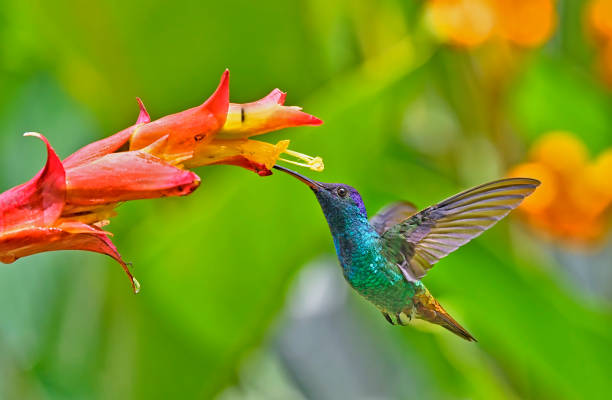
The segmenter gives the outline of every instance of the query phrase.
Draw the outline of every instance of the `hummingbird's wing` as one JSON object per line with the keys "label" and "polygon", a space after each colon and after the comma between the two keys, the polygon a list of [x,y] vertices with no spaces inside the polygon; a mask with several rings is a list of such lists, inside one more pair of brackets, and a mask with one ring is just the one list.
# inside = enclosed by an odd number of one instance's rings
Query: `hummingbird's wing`
{"label": "hummingbird's wing", "polygon": [[399,266],[405,278],[410,281],[420,280],[436,262],[491,227],[521,203],[524,198],[533,192],[540,182],[529,178],[510,178],[484,184],[458,194],[425,209],[388,229],[382,236],[385,255]]}
{"label": "hummingbird's wing", "polygon": [[410,202],[403,201],[390,204],[382,209],[370,219],[370,223],[379,235],[383,235],[389,228],[405,220],[417,212],[417,208]]}

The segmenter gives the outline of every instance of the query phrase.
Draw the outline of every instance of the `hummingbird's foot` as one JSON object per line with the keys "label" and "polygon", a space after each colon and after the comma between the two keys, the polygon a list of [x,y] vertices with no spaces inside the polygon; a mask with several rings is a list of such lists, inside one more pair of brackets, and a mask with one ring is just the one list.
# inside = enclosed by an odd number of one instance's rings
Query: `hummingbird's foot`
{"label": "hummingbird's foot", "polygon": [[278,160],[292,164],[308,168],[318,172],[324,171],[324,165],[323,161],[321,157],[314,157],[287,149],[284,152],[284,153],[301,160],[305,161],[305,163],[299,162],[298,161],[281,158]]}
{"label": "hummingbird's foot", "polygon": [[390,315],[388,313],[384,312],[382,312],[382,313],[385,318],[391,325],[395,325],[395,324],[392,319]]}
{"label": "hummingbird's foot", "polygon": [[404,312],[399,312],[401,313],[397,313],[396,316],[397,324],[404,326],[409,324],[411,321],[412,317],[411,315]]}

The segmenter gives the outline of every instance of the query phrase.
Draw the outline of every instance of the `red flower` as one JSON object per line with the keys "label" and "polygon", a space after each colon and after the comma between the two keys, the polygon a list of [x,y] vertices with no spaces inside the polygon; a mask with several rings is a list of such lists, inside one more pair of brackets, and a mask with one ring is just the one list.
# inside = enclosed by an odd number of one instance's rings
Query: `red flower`
{"label": "red flower", "polygon": [[139,286],[109,238],[108,233],[100,228],[108,223],[107,218],[113,215],[113,208],[118,201],[134,199],[187,194],[199,186],[199,178],[191,172],[178,169],[143,151],[135,151],[111,154],[104,154],[113,150],[112,140],[101,141],[88,146],[67,159],[72,168],[65,168],[48,142],[41,134],[29,133],[25,135],[39,137],[47,145],[47,164],[32,180],[0,194],[0,261],[10,263],[22,257],[46,251],[61,250],[85,250],[109,255],[120,263],[130,279],[134,290],[138,291]]}
{"label": "red flower", "polygon": [[[249,137],[284,128],[306,125],[320,125],[323,121],[313,116],[302,112],[300,108],[284,106],[286,94],[277,89],[258,101],[243,104],[229,103],[229,73],[226,69],[215,92],[201,105],[133,128],[130,141],[130,150],[142,149],[168,134],[167,140],[151,149],[151,153],[175,165],[189,169],[206,165],[220,164],[237,165],[253,171],[261,175],[271,175],[270,170],[283,153],[302,160],[305,164],[289,160],[285,161],[318,170],[323,170],[323,163],[320,157],[311,157],[288,149],[289,140],[280,141],[277,145],[248,139]],[[120,132],[122,139],[130,134]]]}
{"label": "red flower", "polygon": [[[243,104],[229,104],[229,72],[225,70],[217,90],[202,105],[152,121],[139,98],[140,114],[135,124],[109,137],[85,146],[61,162],[45,138],[39,134],[31,133],[25,135],[38,137],[46,143],[48,154],[47,165],[30,181],[0,194],[0,261],[10,263],[21,257],[45,251],[74,249],[91,251],[109,255],[120,263],[137,291],[139,286],[109,238],[109,233],[101,229],[115,213],[114,208],[122,201],[189,194],[199,186],[200,178],[192,172],[184,169],[213,164],[237,165],[254,171],[261,175],[268,175],[282,153],[301,159],[305,164],[290,160],[282,160],[317,170],[323,169],[322,160],[288,150],[289,140],[281,141],[275,145],[250,139],[248,137],[291,126],[322,124],[319,119],[303,112],[297,107],[284,106],[285,94],[277,89],[259,101]],[[118,151],[129,143],[129,151]]]}

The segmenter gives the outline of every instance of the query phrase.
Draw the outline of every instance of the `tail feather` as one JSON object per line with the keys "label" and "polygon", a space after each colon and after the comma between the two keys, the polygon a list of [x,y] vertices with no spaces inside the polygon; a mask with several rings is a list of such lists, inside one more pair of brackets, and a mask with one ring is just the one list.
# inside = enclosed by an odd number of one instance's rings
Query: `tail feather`
{"label": "tail feather", "polygon": [[415,315],[416,317],[441,326],[462,338],[468,341],[477,341],[472,335],[448,314],[433,296],[428,293],[414,299]]}

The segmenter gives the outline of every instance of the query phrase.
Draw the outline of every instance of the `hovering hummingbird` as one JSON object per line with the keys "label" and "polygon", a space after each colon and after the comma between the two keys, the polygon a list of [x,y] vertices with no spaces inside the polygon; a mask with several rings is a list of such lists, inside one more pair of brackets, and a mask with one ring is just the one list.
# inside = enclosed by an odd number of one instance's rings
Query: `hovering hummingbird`
{"label": "hovering hummingbird", "polygon": [[528,178],[513,178],[498,180],[472,188],[418,212],[412,203],[402,202],[390,204],[368,220],[364,204],[358,191],[352,187],[344,184],[317,182],[281,166],[273,167],[290,174],[306,184],[314,191],[329,225],[338,257],[345,279],[355,290],[378,308],[389,323],[405,325],[414,317],[439,325],[469,341],[475,341],[474,337],[450,316],[430,293],[421,280],[436,262],[494,225],[513,209],[541,183],[537,180]]}

